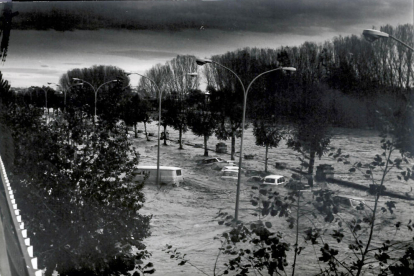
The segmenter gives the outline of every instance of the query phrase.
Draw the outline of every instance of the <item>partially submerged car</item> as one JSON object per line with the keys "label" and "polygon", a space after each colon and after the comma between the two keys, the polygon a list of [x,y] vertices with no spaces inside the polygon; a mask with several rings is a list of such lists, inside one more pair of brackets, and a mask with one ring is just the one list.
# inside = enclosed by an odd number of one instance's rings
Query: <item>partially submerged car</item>
{"label": "partially submerged car", "polygon": [[269,175],[265,177],[263,183],[261,184],[274,185],[282,185],[286,183],[286,180],[284,176],[278,175]]}
{"label": "partially submerged car", "polygon": [[[239,169],[239,167],[237,166],[224,166],[221,171],[229,170],[233,170],[238,171]],[[242,171],[244,170],[242,167]]]}
{"label": "partially submerged car", "polygon": [[217,163],[224,163],[230,165],[234,165],[234,161],[229,160],[225,160],[221,158],[217,157],[210,157],[212,158],[208,158],[198,161],[198,164],[203,165],[211,165]]}
{"label": "partially submerged car", "polygon": [[333,197],[333,201],[344,206],[355,208],[357,208],[362,205],[366,205],[365,200],[362,198],[344,195],[338,195]]}
{"label": "partially submerged car", "polygon": [[221,178],[224,179],[231,179],[236,180],[238,179],[238,175],[239,171],[237,170],[226,170],[222,171],[222,173]]}
{"label": "partially submerged car", "polygon": [[310,188],[310,186],[301,182],[296,181],[291,179],[291,180],[284,185],[285,188],[293,190],[305,190]]}

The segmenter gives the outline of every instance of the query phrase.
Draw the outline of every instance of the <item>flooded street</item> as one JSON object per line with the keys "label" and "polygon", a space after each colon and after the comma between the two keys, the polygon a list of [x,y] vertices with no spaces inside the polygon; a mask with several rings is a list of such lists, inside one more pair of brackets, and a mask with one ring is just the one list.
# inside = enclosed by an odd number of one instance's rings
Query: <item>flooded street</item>
{"label": "flooded street", "polygon": [[[197,165],[196,160],[203,159],[203,149],[184,144],[184,150],[178,150],[178,143],[169,141],[167,146],[161,146],[161,165],[177,166],[183,168],[185,183],[179,187],[159,189],[153,186],[144,187],[146,202],[143,209],[143,213],[153,215],[151,226],[152,236],[145,241],[153,255],[152,260],[155,264],[156,271],[154,275],[212,275],[220,245],[220,241],[215,238],[230,228],[218,224],[217,214],[220,210],[234,216],[236,181],[225,181],[219,178],[219,172],[210,168]],[[349,160],[351,164],[355,162],[369,163],[380,150],[378,133],[370,130],[335,129],[331,142],[331,147],[342,149],[342,153],[350,155]],[[275,162],[286,162],[289,168],[299,167],[299,154],[287,148],[283,140],[279,147],[269,150],[269,171],[276,174],[280,174],[289,178],[293,172],[287,169],[279,170],[274,167]],[[264,170],[264,160],[265,148],[254,145],[254,136],[249,128],[245,136],[244,153],[256,155],[254,159],[244,161],[244,167],[248,169]],[[140,165],[151,165],[156,164],[156,138],[152,137],[148,143],[141,132],[139,138],[132,138],[132,142],[141,154]],[[350,166],[334,160],[330,157],[324,155],[321,160],[316,160],[315,167],[320,164],[333,164],[337,178],[368,185],[369,181],[360,174],[356,173],[352,174],[348,173]],[[240,210],[240,220],[247,222],[258,219],[251,215],[253,207],[249,201],[252,190],[252,183],[242,178]],[[388,224],[400,220],[414,219],[411,212],[414,202],[382,197],[380,205],[389,200],[397,201],[397,211],[390,221],[382,222]],[[409,194],[413,185],[413,181],[399,181],[396,177],[398,171],[392,171],[386,179],[387,189]],[[319,268],[312,247],[308,246],[304,254],[300,256],[299,270],[310,269],[317,272]],[[178,266],[179,261],[173,259],[162,250],[167,243],[171,245],[186,256],[194,266],[187,264],[183,266]],[[341,194],[363,197],[369,202],[374,198],[365,192],[358,191],[332,184],[328,184],[329,188]],[[277,230],[284,232],[287,241],[292,241],[294,235],[289,233],[289,228],[285,218],[272,217],[268,219],[277,226]],[[184,136],[185,143],[197,144],[203,141],[202,137],[197,137],[187,132]],[[178,132],[169,128],[170,140],[178,140]],[[224,259],[221,255],[217,263],[218,271],[222,271]],[[224,159],[230,159],[229,155],[210,152],[210,156],[218,156]],[[215,137],[211,137],[209,141],[209,148],[214,148],[217,141]],[[149,132],[156,132],[157,128],[156,123],[148,126]],[[323,222],[318,222],[322,228],[331,226]],[[374,172],[375,178],[379,178],[379,172]],[[224,141],[230,149],[230,141]],[[387,235],[390,233],[379,232],[380,235]],[[239,147],[236,143],[236,153]],[[297,275],[306,275],[299,272]]]}

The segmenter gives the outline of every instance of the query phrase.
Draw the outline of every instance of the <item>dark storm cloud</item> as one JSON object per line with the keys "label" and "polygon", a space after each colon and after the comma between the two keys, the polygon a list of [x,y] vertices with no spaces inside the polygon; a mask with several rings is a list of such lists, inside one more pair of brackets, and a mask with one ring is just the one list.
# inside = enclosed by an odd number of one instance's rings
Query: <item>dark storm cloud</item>
{"label": "dark storm cloud", "polygon": [[216,29],[226,31],[247,31],[269,33],[291,33],[311,35],[318,32],[318,28],[326,28],[336,31],[341,31],[352,25],[364,23],[372,24],[379,20],[387,20],[383,24],[389,23],[390,18],[411,10],[411,1],[405,0],[351,0],[347,1],[339,0],[255,0],[251,1],[239,0],[238,1],[196,2],[169,1],[155,2],[140,1],[120,2],[71,2],[15,3],[13,8],[21,13],[13,23],[13,28],[24,29],[53,29],[62,31],[80,29],[103,29],[159,30],[178,31],[188,29]]}
{"label": "dark storm cloud", "polygon": [[7,71],[7,73],[17,73],[36,74],[47,74],[51,75],[60,73],[60,71],[59,70],[45,69],[27,68],[8,68]]}
{"label": "dark storm cloud", "polygon": [[164,58],[172,58],[178,55],[178,53],[168,52],[156,51],[136,50],[126,50],[124,51],[111,51],[107,52],[107,54],[119,56],[130,57],[132,58],[143,59]]}

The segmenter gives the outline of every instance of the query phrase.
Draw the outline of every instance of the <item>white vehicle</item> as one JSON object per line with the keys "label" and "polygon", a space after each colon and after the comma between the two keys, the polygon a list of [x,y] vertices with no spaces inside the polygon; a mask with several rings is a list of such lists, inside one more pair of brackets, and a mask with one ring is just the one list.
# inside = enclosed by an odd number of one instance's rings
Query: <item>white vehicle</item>
{"label": "white vehicle", "polygon": [[211,165],[217,163],[225,163],[231,165],[235,164],[234,163],[234,161],[229,160],[225,160],[221,158],[217,157],[210,157],[212,158],[207,158],[203,160],[200,160],[198,163],[202,165]]}
{"label": "white vehicle", "polygon": [[[239,167],[237,166],[224,166],[221,171],[230,170],[238,171],[239,169]],[[243,172],[243,169],[242,170]]]}
{"label": "white vehicle", "polygon": [[[178,167],[160,166],[160,178],[159,182],[161,183],[170,184],[174,185],[179,186],[179,184],[183,182],[183,174],[182,169]],[[140,182],[144,180],[147,175],[149,176],[144,183],[155,183],[157,176],[157,166],[152,165],[150,166],[138,166],[134,173],[135,177],[134,177],[133,181]]]}
{"label": "white vehicle", "polygon": [[238,170],[224,170],[223,172],[222,170],[222,174],[221,178],[224,179],[233,179],[237,180],[238,178],[238,172],[239,174]]}
{"label": "white vehicle", "polygon": [[269,175],[264,178],[263,184],[276,185],[281,185],[286,183],[286,180],[284,176],[278,175]]}

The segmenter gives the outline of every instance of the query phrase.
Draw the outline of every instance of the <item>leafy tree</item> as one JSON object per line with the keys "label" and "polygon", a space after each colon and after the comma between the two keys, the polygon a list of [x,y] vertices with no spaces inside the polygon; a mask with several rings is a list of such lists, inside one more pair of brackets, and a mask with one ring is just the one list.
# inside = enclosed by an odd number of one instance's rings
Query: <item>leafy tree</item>
{"label": "leafy tree", "polygon": [[239,137],[241,134],[240,130],[242,123],[242,101],[239,103],[235,101],[235,98],[239,98],[243,97],[242,93],[237,94],[230,91],[226,90],[219,91],[210,86],[206,89],[210,95],[211,109],[213,113],[217,114],[216,126],[215,130],[215,134],[218,139],[223,140],[231,139],[231,160],[235,160],[235,145],[236,137]]}
{"label": "leafy tree", "polygon": [[127,93],[122,87],[122,82],[120,81],[113,84],[108,85],[108,89],[105,89],[97,94],[100,96],[98,98],[99,100],[97,104],[97,113],[99,119],[106,121],[106,124],[110,124],[114,125],[119,121],[125,108],[127,100]]}
{"label": "leafy tree", "polygon": [[[344,259],[344,252],[335,252],[336,257],[329,251],[321,249],[322,254],[321,261],[329,264],[327,272],[338,273],[342,270],[346,270],[351,275],[363,275],[366,269],[378,269],[378,275],[386,275],[390,272],[397,276],[399,271],[408,271],[407,263],[410,259],[410,250],[411,241],[404,241],[406,234],[396,234],[404,225],[411,232],[414,226],[411,220],[404,222],[388,223],[384,226],[384,222],[392,221],[397,206],[395,201],[388,201],[382,206],[379,200],[386,188],[386,177],[392,169],[399,169],[402,176],[396,176],[401,180],[409,181],[411,177],[411,169],[402,165],[409,162],[405,153],[395,156],[399,144],[385,133],[380,133],[382,154],[377,154],[370,163],[355,162],[349,172],[354,173],[360,172],[365,178],[370,180],[370,192],[374,197],[374,206],[371,207],[361,202],[356,208],[358,212],[349,220],[336,215],[338,210],[331,196],[322,196],[324,192],[318,192],[320,196],[316,197],[320,204],[315,205],[319,211],[327,215],[330,220],[338,223],[338,229],[333,231],[332,236],[338,238],[337,243],[343,242],[345,235],[349,235],[350,239],[347,244],[352,253]],[[348,155],[344,155],[339,148],[333,156],[337,161],[349,164]],[[382,231],[395,231],[395,237],[387,236],[386,240],[379,235]],[[393,252],[400,252],[406,248],[405,254],[399,259]],[[401,263],[397,265],[393,264],[394,259],[398,259]],[[324,247],[330,247],[326,241]]]}
{"label": "leafy tree", "polygon": [[188,126],[187,122],[188,114],[188,110],[187,103],[185,99],[187,95],[178,95],[178,93],[172,93],[166,97],[163,103],[166,110],[163,114],[163,122],[166,124],[171,126],[175,129],[179,131],[179,149],[183,149],[182,142],[182,134],[188,131]]}
{"label": "leafy tree", "polygon": [[330,119],[329,114],[320,101],[320,97],[317,96],[326,89],[322,86],[313,86],[307,91],[303,99],[302,108],[297,116],[297,120],[295,123],[295,127],[287,141],[287,146],[303,154],[310,161],[307,165],[308,169],[308,184],[313,188],[313,172],[316,155],[320,158],[327,151],[331,136],[330,131]]}
{"label": "leafy tree", "polygon": [[[82,105],[82,109],[86,112],[90,114],[90,116],[94,115],[95,105],[95,90],[105,83],[114,80],[118,81],[116,85],[113,83],[109,83],[101,87],[96,93],[97,99],[97,114],[106,116],[105,120],[114,120],[120,116],[119,107],[120,100],[121,95],[126,91],[121,88],[129,86],[129,78],[125,76],[125,72],[120,68],[113,66],[96,65],[89,68],[75,68],[62,75],[59,81],[61,88],[69,92],[71,100],[76,97],[75,101],[77,106]],[[76,86],[72,85],[77,82],[74,78],[80,79],[84,81],[83,85]],[[111,119],[110,117],[115,117]]]}
{"label": "leafy tree", "polygon": [[142,122],[144,123],[145,134],[148,141],[148,135],[146,129],[146,123],[150,122],[150,118],[149,114],[151,110],[151,105],[149,101],[140,97],[138,94],[131,94],[126,101],[124,108],[123,118],[127,125],[134,125],[135,138],[137,138],[137,123]]}
{"label": "leafy tree", "polygon": [[203,93],[199,90],[191,90],[187,100],[189,105],[188,119],[188,125],[189,127],[195,135],[204,137],[204,156],[208,156],[208,150],[207,143],[210,136],[214,134],[215,126],[216,128],[217,115],[212,112],[210,104],[209,96]]}
{"label": "leafy tree", "polygon": [[[151,101],[152,105],[154,108],[159,106],[159,101],[160,101],[159,97],[165,97],[166,95],[165,91],[168,89],[166,88],[167,82],[164,80],[169,77],[170,69],[165,65],[157,64],[150,69],[145,73],[145,77],[142,77],[139,82],[139,90],[144,91],[146,95],[151,95],[154,100],[155,101]],[[162,121],[158,118],[159,123],[163,128],[165,134],[167,129],[168,123],[164,119],[163,111],[161,110]],[[164,145],[167,145],[166,140],[166,134],[164,137]],[[164,106],[162,98],[161,100],[162,107]],[[144,127],[146,124],[144,121]],[[147,135],[147,140],[149,140],[148,137]],[[148,120],[150,119],[148,116]]]}
{"label": "leafy tree", "polygon": [[392,274],[396,276],[410,275],[414,275],[414,269],[413,265],[414,259],[414,251],[413,247],[409,247],[401,258],[399,258],[399,262],[392,265],[391,264],[389,268]]}
{"label": "leafy tree", "polygon": [[[119,79],[121,83],[121,87],[125,87],[129,85],[129,78],[125,74],[124,70],[114,66],[99,65],[95,65],[89,68],[77,68],[70,70],[61,76],[59,83],[63,89],[68,90],[72,88],[73,78],[78,78],[88,82],[92,84],[96,88],[103,83],[107,81]],[[88,85],[84,87],[89,87]]]}
{"label": "leafy tree", "polygon": [[[197,66],[194,61],[194,57],[186,55],[180,56],[179,54],[177,57],[169,61],[164,65],[156,65],[147,72],[146,76],[152,80],[152,82],[144,78],[140,82],[143,87],[153,87],[155,82],[162,92],[165,99],[163,99],[162,108],[165,109],[162,113],[162,120],[161,124],[164,128],[164,133],[166,133],[166,127],[170,126],[179,131],[179,149],[183,149],[182,142],[182,134],[188,130],[187,119],[187,112],[186,99],[190,90],[198,87],[198,79],[194,76],[188,74],[197,70]],[[166,136],[164,136],[164,143],[166,146]]]}
{"label": "leafy tree", "polygon": [[127,126],[133,126],[134,128],[134,133],[136,139],[137,137],[137,129],[136,124],[140,121],[139,114],[139,110],[140,98],[138,94],[134,94],[130,93],[129,95],[124,98],[125,102],[124,109],[122,114],[122,118]]}
{"label": "leafy tree", "polygon": [[150,102],[146,100],[142,100],[144,101],[141,101],[139,107],[140,115],[140,119],[144,124],[144,130],[146,137],[147,141],[149,141],[148,135],[146,127],[149,122],[150,124],[152,120],[150,116],[149,115],[152,109],[152,106]]}
{"label": "leafy tree", "polygon": [[266,147],[265,162],[265,172],[267,172],[268,162],[268,149],[273,147],[277,147],[282,137],[281,129],[277,127],[274,125],[269,125],[269,123],[265,124],[267,123],[263,121],[255,121],[254,124],[253,133],[256,139],[255,143],[259,146],[263,146]]}
{"label": "leafy tree", "polygon": [[16,199],[21,209],[29,232],[33,234],[32,242],[41,267],[46,269],[46,275],[51,275],[55,269],[62,275],[126,275],[132,270],[137,269],[149,273],[154,271],[152,264],[142,265],[142,261],[149,256],[141,240],[149,236],[149,217],[138,213],[144,202],[144,196],[141,191],[143,183],[132,182],[132,173],[137,163],[137,152],[131,149],[125,131],[125,126],[121,124],[106,124],[104,120],[94,130],[88,120],[81,119],[87,114],[75,109],[65,114],[65,120],[58,118],[47,126],[40,120],[41,112],[38,108],[30,106],[7,111],[3,116],[12,132],[15,143],[15,161],[13,186],[17,190]]}

